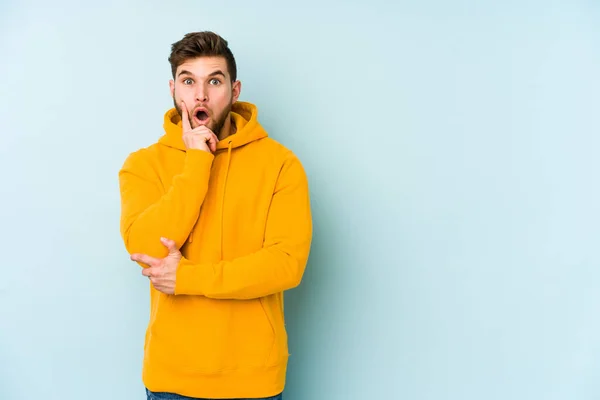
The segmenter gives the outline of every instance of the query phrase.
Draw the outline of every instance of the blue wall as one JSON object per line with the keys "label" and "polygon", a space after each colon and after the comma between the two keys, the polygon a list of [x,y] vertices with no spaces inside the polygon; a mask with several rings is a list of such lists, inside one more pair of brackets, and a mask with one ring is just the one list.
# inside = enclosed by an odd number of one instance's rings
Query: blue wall
{"label": "blue wall", "polygon": [[243,86],[241,99],[258,104],[260,118],[273,137],[293,149],[303,160],[311,182],[315,228],[313,253],[302,285],[285,296],[291,353],[286,400],[390,398],[411,400],[540,399],[600,399],[600,227],[600,75],[600,7],[596,1],[403,1],[339,2],[310,1],[283,5],[278,2],[91,2],[87,7],[72,1],[3,1],[0,5],[0,178],[0,242],[2,246],[0,285],[0,398],[4,400],[41,399],[144,399],[140,377],[143,337],[148,315],[147,281],[129,260],[118,233],[119,205],[117,173],[127,153],[154,142],[161,133],[163,112],[172,105],[168,90],[168,46],[189,31],[211,29],[228,38],[236,56]]}

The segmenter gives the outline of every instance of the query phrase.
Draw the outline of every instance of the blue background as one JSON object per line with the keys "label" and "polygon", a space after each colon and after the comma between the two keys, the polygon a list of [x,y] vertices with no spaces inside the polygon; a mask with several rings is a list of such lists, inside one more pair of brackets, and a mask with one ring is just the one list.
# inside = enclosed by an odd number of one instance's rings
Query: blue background
{"label": "blue background", "polygon": [[237,59],[243,99],[259,106],[259,118],[273,137],[298,153],[309,175],[315,224],[313,251],[302,285],[286,294],[286,312],[291,351],[286,400],[408,399],[412,400],[539,399],[600,399],[600,257],[598,253],[600,213],[599,164],[600,137],[600,4],[595,1],[425,1],[313,2],[104,1],[88,2],[4,1],[0,5],[0,244],[0,398],[6,400],[39,399],[144,399],[141,372],[143,338],[148,316],[148,283],[129,259],[119,235],[118,171],[128,153],[152,143],[162,134],[162,114],[173,104],[168,91],[170,45],[189,31],[212,29],[227,38]]}

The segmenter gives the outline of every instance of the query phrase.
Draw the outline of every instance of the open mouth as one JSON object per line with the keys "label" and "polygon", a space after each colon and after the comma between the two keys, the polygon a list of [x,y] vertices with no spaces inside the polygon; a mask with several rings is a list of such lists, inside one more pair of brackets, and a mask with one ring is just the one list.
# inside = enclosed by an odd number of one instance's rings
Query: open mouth
{"label": "open mouth", "polygon": [[201,123],[204,123],[208,121],[209,117],[207,111],[203,110],[197,110],[195,114],[194,114],[197,121]]}

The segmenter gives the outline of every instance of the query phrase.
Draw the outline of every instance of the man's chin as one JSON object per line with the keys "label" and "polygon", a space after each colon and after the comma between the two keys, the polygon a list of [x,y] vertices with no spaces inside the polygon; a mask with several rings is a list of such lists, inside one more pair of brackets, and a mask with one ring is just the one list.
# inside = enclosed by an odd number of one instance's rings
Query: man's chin
{"label": "man's chin", "polygon": [[190,118],[190,126],[194,129],[200,126],[205,126],[212,131],[215,135],[219,136],[220,131],[223,127],[225,122],[225,118],[221,118],[221,120],[217,121],[211,118],[206,121],[200,121],[194,118]]}
{"label": "man's chin", "polygon": [[214,133],[216,134],[218,133],[214,131],[214,124],[210,123],[199,123],[195,121],[193,121],[190,125],[192,126],[192,130],[201,126],[205,126],[209,129]]}

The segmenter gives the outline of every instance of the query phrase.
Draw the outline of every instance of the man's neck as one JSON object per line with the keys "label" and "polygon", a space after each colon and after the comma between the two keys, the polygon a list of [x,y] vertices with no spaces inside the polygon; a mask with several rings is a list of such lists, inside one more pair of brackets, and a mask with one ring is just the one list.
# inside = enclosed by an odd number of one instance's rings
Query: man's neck
{"label": "man's neck", "polygon": [[235,125],[232,121],[231,115],[230,113],[224,122],[224,123],[219,133],[217,134],[219,141],[223,140],[229,136],[235,134],[237,130]]}

